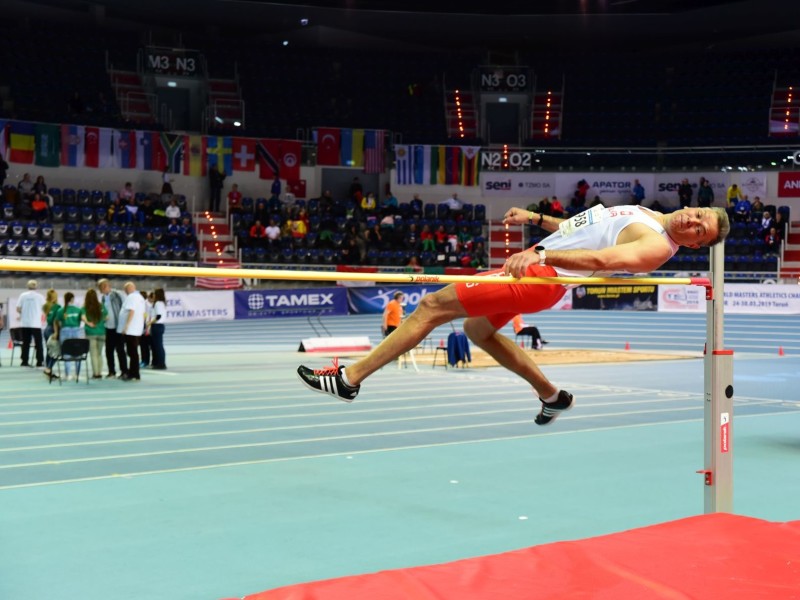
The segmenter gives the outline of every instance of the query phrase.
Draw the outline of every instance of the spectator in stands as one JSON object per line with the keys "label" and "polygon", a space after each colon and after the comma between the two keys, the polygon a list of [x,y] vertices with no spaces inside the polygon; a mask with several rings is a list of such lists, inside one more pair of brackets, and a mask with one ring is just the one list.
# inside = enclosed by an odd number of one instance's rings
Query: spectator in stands
{"label": "spectator in stands", "polygon": [[125,220],[128,225],[132,225],[136,223],[141,224],[144,222],[144,216],[142,212],[140,215],[139,207],[136,203],[135,198],[130,198],[125,206]]}
{"label": "spectator in stands", "polygon": [[269,213],[266,204],[266,200],[260,197],[256,202],[255,206],[254,215],[254,219],[262,222],[260,223],[268,223],[269,219]]}
{"label": "spectator in stands", "polygon": [[92,375],[94,379],[102,379],[102,350],[105,346],[106,332],[107,308],[100,301],[96,292],[93,288],[89,288],[86,293],[83,306],[80,310],[80,317],[85,326],[84,329],[86,337],[89,341]]}
{"label": "spectator in stands", "polygon": [[363,197],[363,187],[358,176],[355,176],[352,181],[349,188],[348,196],[358,204],[360,204]]}
{"label": "spectator in stands", "polygon": [[281,202],[278,196],[273,194],[267,201],[267,211],[272,215],[278,215],[283,216],[283,207]]}
{"label": "spectator in stands", "polygon": [[85,105],[79,91],[75,90],[70,98],[69,98],[67,107],[70,115],[78,115],[82,114],[85,110]]}
{"label": "spectator in stands", "polygon": [[581,179],[577,185],[576,194],[578,199],[582,201],[581,206],[584,206],[586,202],[588,191],[591,189],[588,183],[585,179]]}
{"label": "spectator in stands", "polygon": [[693,193],[692,187],[687,178],[684,178],[679,186],[678,191],[678,196],[680,208],[684,208],[691,205]]}
{"label": "spectator in stands", "polygon": [[367,252],[367,240],[359,225],[352,221],[348,226],[345,238],[345,243],[350,245],[351,248],[355,247],[356,251],[353,255],[354,262],[350,264],[356,264],[363,263]]}
{"label": "spectator in stands", "polygon": [[169,224],[166,229],[165,233],[165,237],[168,244],[172,246],[179,245],[181,241],[181,237],[180,226],[177,218],[172,218]]}
{"label": "spectator in stands", "polygon": [[22,179],[18,185],[18,191],[22,200],[30,200],[33,196],[33,192],[34,184],[31,178],[29,173],[25,173]]}
{"label": "spectator in stands", "polygon": [[737,184],[732,184],[727,191],[727,205],[729,209],[734,209],[736,205],[741,198],[740,191]]}
{"label": "spectator in stands", "polygon": [[270,218],[267,226],[265,230],[266,241],[269,246],[274,246],[277,244],[280,237],[280,228],[277,224],[274,218]]}
{"label": "spectator in stands", "polygon": [[291,221],[291,237],[296,242],[302,241],[306,237],[308,230],[308,220],[304,210],[300,210]]}
{"label": "spectator in stands", "polygon": [[767,234],[765,235],[764,240],[766,244],[767,251],[776,254],[780,252],[781,238],[777,231],[776,227],[772,226],[769,230]]}
{"label": "spectator in stands", "polygon": [[250,228],[248,238],[250,247],[262,247],[266,245],[266,230],[260,220],[256,220]]}
{"label": "spectator in stands", "polygon": [[581,196],[579,190],[576,190],[572,198],[571,198],[569,207],[567,208],[567,212],[568,216],[572,216],[586,209],[585,202],[586,204],[586,198]]}
{"label": "spectator in stands", "polygon": [[458,241],[466,250],[471,251],[473,243],[473,237],[469,225],[466,224],[461,226],[457,237]]}
{"label": "spectator in stands", "polygon": [[221,200],[221,193],[224,186],[224,181],[226,177],[226,173],[222,172],[216,166],[208,168],[208,172],[210,193],[210,211],[214,213],[218,213],[220,208]]}
{"label": "spectator in stands", "polygon": [[187,216],[182,219],[180,230],[180,234],[183,241],[184,245],[189,245],[194,244],[195,240],[194,228],[189,217]]}
{"label": "spectator in stands", "polygon": [[762,214],[762,217],[760,223],[760,232],[763,237],[768,234],[771,228],[775,227],[774,221],[769,211],[765,210]]}
{"label": "spectator in stands", "polygon": [[131,198],[135,198],[135,194],[133,190],[131,182],[126,182],[123,188],[119,191],[118,195],[123,204],[127,204]]}
{"label": "spectator in stands", "polygon": [[4,157],[0,153],[0,192],[4,186],[7,176],[8,169],[10,168],[9,164],[5,161]]}
{"label": "spectator in stands", "polygon": [[398,200],[388,189],[384,198],[381,202],[381,207],[380,214],[383,216],[389,215],[393,215],[397,214],[398,208]]}
{"label": "spectator in stands", "polygon": [[39,175],[36,180],[33,187],[33,192],[40,194],[43,198],[48,195],[48,187],[43,176]]}
{"label": "spectator in stands", "polygon": [[368,230],[367,234],[368,248],[376,250],[381,250],[385,248],[384,236],[382,231],[380,225],[376,223],[373,227]]}
{"label": "spectator in stands", "polygon": [[[64,305],[59,310],[54,320],[55,325],[55,329],[58,333],[58,338],[62,345],[66,339],[84,338],[84,333],[81,327],[81,312],[79,308],[73,304],[74,296],[73,292],[66,292],[64,296]],[[73,365],[77,368],[74,378],[77,381],[79,375],[80,363],[73,363],[67,360],[64,365],[66,378],[68,381],[72,378],[71,373]]]}
{"label": "spectator in stands", "polygon": [[463,207],[463,203],[461,201],[458,197],[457,193],[453,193],[453,194],[443,202],[449,207],[451,215],[455,218],[459,216]]}
{"label": "spectator in stands", "polygon": [[417,224],[412,222],[409,225],[406,231],[404,241],[406,248],[414,251],[418,251],[420,246],[420,240],[419,233],[417,228]]}
{"label": "spectator in stands", "polygon": [[590,208],[592,208],[599,205],[599,206],[603,207],[605,206],[601,200],[599,195],[595,195],[595,196],[589,207]]}
{"label": "spectator in stands", "polygon": [[377,211],[377,204],[375,196],[373,192],[369,192],[364,196],[363,196],[360,203],[360,207],[365,218],[376,215]]}
{"label": "spectator in stands", "polygon": [[41,222],[49,220],[49,204],[38,192],[34,194],[31,204],[32,218],[37,221]]}
{"label": "spectator in stands", "polygon": [[753,218],[760,218],[762,214],[765,209],[765,207],[759,196],[755,196],[751,209],[751,214]]}
{"label": "spectator in stands", "polygon": [[107,379],[116,377],[115,360],[115,353],[118,360],[121,375],[126,374],[126,359],[123,338],[117,332],[120,314],[126,295],[117,290],[113,290],[108,279],[100,279],[97,283],[97,288],[101,295],[102,302],[106,309],[107,314],[106,323],[106,339],[105,350],[108,369]]}
{"label": "spectator in stands", "polygon": [[106,262],[110,259],[112,252],[111,248],[108,243],[104,240],[100,240],[96,245],[94,249],[94,254],[96,259],[100,261]]}
{"label": "spectator in stands", "polygon": [[109,223],[120,225],[124,224],[126,220],[126,216],[125,206],[119,197],[115,197],[109,205],[107,211],[107,219]]}
{"label": "spectator in stands", "polygon": [[227,196],[228,208],[228,212],[232,214],[240,214],[242,211],[242,195],[238,188],[238,184],[233,184],[232,187]]}
{"label": "spectator in stands", "polygon": [[165,217],[170,220],[175,219],[180,219],[181,215],[181,211],[179,207],[175,198],[171,198],[168,205],[165,210]]}
{"label": "spectator in stands", "polygon": [[473,252],[473,259],[471,263],[470,263],[473,268],[484,268],[488,267],[488,256],[483,242],[478,242],[475,244],[475,248]]}
{"label": "spectator in stands", "polygon": [[152,200],[149,195],[145,197],[139,210],[140,221],[144,226],[151,227],[161,225],[160,219],[156,215],[156,207],[153,205]]}
{"label": "spectator in stands", "polygon": [[750,220],[751,204],[746,195],[737,202],[734,208],[734,217],[736,221],[741,222],[747,222]]}
{"label": "spectator in stands", "polygon": [[[552,204],[549,199],[549,198],[545,196],[540,200],[537,211],[544,215],[552,215]],[[536,210],[533,211],[536,212]]]}
{"label": "spectator in stands", "polygon": [[639,205],[644,201],[645,197],[645,190],[644,188],[638,179],[634,179],[634,184],[632,190],[632,204]]}
{"label": "spectator in stands", "polygon": [[709,181],[705,178],[701,178],[700,185],[698,191],[697,198],[699,207],[709,207],[713,204],[714,198],[714,193]]}
{"label": "spectator in stands", "polygon": [[550,214],[555,217],[560,218],[564,216],[564,208],[557,197],[558,196],[553,196],[550,202],[551,206],[550,210]]}
{"label": "spectator in stands", "polygon": [[174,194],[172,186],[173,179],[170,173],[169,165],[166,165],[162,172],[162,187],[161,192],[162,196],[166,195],[170,195]]}
{"label": "spectator in stands", "polygon": [[425,223],[420,234],[421,247],[422,251],[436,252],[436,243],[433,232],[430,229],[430,224]]}
{"label": "spectator in stands", "polygon": [[152,340],[151,342],[150,329],[151,321],[155,318],[154,303],[154,296],[152,292],[149,293],[142,291],[140,293],[145,300],[145,310],[144,327],[140,339],[140,367],[149,367],[151,362]]}
{"label": "spectator in stands", "polygon": [[20,367],[30,367],[29,358],[30,344],[33,337],[35,348],[36,367],[43,366],[44,357],[42,339],[42,318],[45,299],[37,290],[39,283],[35,280],[29,280],[27,284],[27,291],[19,295],[16,309],[19,317],[23,340]]}
{"label": "spectator in stands", "polygon": [[434,237],[435,247],[437,251],[441,252],[445,251],[448,241],[448,235],[445,229],[444,225],[439,225],[434,233]]}
{"label": "spectator in stands", "polygon": [[424,207],[423,202],[420,198],[418,193],[415,193],[412,199],[409,204],[410,214],[413,217],[417,218],[421,218],[423,214]]}
{"label": "spectator in stands", "polygon": [[781,239],[785,239],[787,231],[787,222],[783,212],[777,211],[775,217],[773,220],[773,225],[781,238]]}
{"label": "spectator in stands", "polygon": [[158,258],[157,247],[157,243],[153,235],[152,231],[147,231],[144,239],[142,243],[142,247],[143,257],[148,260],[154,260]]}
{"label": "spectator in stands", "polygon": [[271,185],[270,194],[274,196],[279,199],[282,191],[282,186],[281,181],[278,175],[276,174]]}

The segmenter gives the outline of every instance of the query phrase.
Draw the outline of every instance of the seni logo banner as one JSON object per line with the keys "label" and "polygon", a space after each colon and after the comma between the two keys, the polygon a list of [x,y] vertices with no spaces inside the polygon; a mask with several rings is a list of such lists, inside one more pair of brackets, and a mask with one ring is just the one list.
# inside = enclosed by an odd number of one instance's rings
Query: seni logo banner
{"label": "seni logo banner", "polygon": [[236,291],[234,295],[236,319],[288,317],[323,315],[347,315],[347,295],[346,290],[339,288],[314,288],[316,289],[264,290]]}

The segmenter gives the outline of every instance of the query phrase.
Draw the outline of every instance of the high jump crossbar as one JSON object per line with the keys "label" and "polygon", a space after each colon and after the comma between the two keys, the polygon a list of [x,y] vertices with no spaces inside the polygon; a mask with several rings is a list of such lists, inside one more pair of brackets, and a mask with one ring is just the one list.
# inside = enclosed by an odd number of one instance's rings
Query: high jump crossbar
{"label": "high jump crossbar", "polygon": [[710,290],[711,284],[708,278],[687,277],[528,277],[430,274],[410,273],[373,273],[337,271],[248,269],[137,264],[2,259],[0,263],[0,271],[10,271],[99,275],[120,275],[134,277],[149,276],[172,277],[239,278],[271,280],[318,281],[363,281],[379,283],[407,283],[447,284],[456,283],[508,284],[629,285],[698,285]]}

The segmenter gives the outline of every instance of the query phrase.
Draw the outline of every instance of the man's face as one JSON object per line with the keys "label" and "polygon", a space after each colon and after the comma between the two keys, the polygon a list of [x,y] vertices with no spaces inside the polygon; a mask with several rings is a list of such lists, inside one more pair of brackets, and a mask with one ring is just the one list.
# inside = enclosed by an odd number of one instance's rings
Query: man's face
{"label": "man's face", "polygon": [[719,231],[718,218],[712,210],[704,208],[684,208],[670,214],[667,224],[667,231],[671,238],[680,245],[695,248],[709,244],[718,237]]}

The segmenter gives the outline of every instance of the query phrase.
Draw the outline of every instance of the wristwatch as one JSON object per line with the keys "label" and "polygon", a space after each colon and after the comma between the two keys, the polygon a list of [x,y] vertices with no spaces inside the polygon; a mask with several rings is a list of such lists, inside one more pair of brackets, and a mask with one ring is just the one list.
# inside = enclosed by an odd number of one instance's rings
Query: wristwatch
{"label": "wristwatch", "polygon": [[539,266],[545,266],[546,262],[546,251],[544,247],[542,246],[536,246],[534,249],[537,253],[539,256]]}

